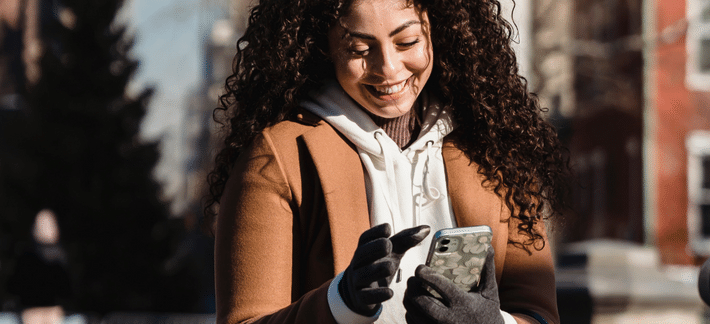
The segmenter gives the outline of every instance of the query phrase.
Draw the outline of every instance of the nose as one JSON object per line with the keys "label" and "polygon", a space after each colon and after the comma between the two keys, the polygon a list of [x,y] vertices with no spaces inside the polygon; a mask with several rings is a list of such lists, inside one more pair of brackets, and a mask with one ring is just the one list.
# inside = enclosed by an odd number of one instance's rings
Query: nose
{"label": "nose", "polygon": [[370,73],[386,80],[393,80],[401,69],[403,64],[399,54],[396,49],[384,46],[386,47],[381,47],[379,52],[377,55],[373,55],[370,64]]}

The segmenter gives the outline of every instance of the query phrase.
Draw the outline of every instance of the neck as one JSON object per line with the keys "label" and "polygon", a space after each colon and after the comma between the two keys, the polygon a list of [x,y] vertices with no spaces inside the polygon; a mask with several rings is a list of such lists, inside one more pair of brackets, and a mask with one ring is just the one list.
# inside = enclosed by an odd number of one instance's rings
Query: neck
{"label": "neck", "polygon": [[370,116],[376,125],[382,128],[387,135],[402,149],[404,149],[410,145],[417,137],[421,128],[420,118],[418,113],[419,109],[419,105],[415,104],[410,111],[399,117],[391,118],[385,118],[377,116],[366,111]]}

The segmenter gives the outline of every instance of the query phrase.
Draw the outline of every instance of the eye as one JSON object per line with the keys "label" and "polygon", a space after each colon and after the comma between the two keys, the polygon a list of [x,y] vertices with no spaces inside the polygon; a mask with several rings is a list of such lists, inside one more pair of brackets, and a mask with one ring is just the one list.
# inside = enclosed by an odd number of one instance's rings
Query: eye
{"label": "eye", "polygon": [[347,43],[345,48],[347,52],[351,55],[356,56],[363,56],[368,54],[371,48],[371,46],[370,45],[363,42],[357,41],[351,41],[348,45]]}
{"label": "eye", "polygon": [[368,54],[369,50],[369,48],[351,48],[348,50],[350,53],[350,54],[358,56],[364,56]]}
{"label": "eye", "polygon": [[420,39],[418,38],[413,41],[409,42],[405,42],[399,43],[397,45],[404,48],[410,48],[419,43],[420,41]]}

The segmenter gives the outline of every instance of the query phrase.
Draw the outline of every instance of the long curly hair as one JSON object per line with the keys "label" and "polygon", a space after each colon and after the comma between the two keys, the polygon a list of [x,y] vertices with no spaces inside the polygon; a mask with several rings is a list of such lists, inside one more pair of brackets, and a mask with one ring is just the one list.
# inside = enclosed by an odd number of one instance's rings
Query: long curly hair
{"label": "long curly hair", "polygon": [[[510,44],[514,28],[501,16],[501,6],[498,0],[409,0],[413,5],[427,11],[431,25],[431,38],[434,50],[434,69],[426,87],[441,98],[445,106],[451,107],[457,128],[451,135],[456,145],[477,165],[486,185],[491,187],[503,199],[510,210],[523,240],[511,242],[524,248],[543,249],[545,242],[537,224],[545,218],[561,214],[565,207],[563,196],[569,171],[567,154],[560,144],[555,130],[543,117],[536,96],[528,92],[526,80],[518,74],[516,58]],[[210,190],[205,206],[206,219],[213,220],[231,168],[242,151],[265,128],[290,117],[296,111],[299,101],[311,90],[320,86],[322,80],[334,77],[334,70],[328,57],[328,31],[339,18],[346,14],[353,0],[262,0],[251,11],[248,28],[237,44],[237,51],[233,64],[233,73],[226,81],[226,93],[219,98],[221,106],[215,109],[213,116],[226,130],[223,147],[216,157],[214,169],[209,173],[208,180]]]}

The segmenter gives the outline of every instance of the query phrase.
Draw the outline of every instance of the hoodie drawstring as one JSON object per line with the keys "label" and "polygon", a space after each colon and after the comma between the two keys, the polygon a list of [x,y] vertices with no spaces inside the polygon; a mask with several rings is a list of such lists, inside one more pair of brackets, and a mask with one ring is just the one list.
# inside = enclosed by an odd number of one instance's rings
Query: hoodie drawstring
{"label": "hoodie drawstring", "polygon": [[399,206],[396,195],[393,199],[391,195],[397,191],[397,188],[394,161],[390,151],[386,148],[382,137],[386,136],[381,129],[374,133],[374,136],[380,146],[384,158],[386,175],[388,188],[382,188],[384,193],[385,200],[388,206],[392,220],[392,232],[397,234],[397,230],[395,227],[394,215],[400,215]]}
{"label": "hoodie drawstring", "polygon": [[[424,149],[425,153],[425,159],[423,163],[417,163],[414,172],[421,175],[421,182],[417,184],[413,183],[414,186],[419,186],[421,191],[416,199],[416,212],[414,213],[413,226],[420,224],[421,214],[422,207],[430,204],[442,197],[439,189],[431,185],[430,176],[430,165],[435,159],[436,148],[434,146],[434,141],[428,140]],[[380,129],[374,133],[374,136],[380,146],[385,166],[385,170],[387,181],[387,188],[381,188],[385,194],[384,197],[390,213],[393,228],[392,228],[394,234],[400,229],[394,227],[395,222],[394,218],[399,216],[399,207],[398,196],[391,196],[398,191],[396,177],[394,158],[391,151],[386,148],[383,137],[386,136]]]}
{"label": "hoodie drawstring", "polygon": [[[417,208],[415,215],[415,225],[420,222],[421,209],[423,205],[428,205],[437,200],[442,196],[438,188],[430,186],[430,169],[429,164],[433,161],[436,150],[433,146],[434,142],[430,140],[426,144],[426,159],[423,165],[423,170],[421,170],[422,174],[421,192],[419,196],[416,200]],[[422,204],[425,199],[426,203]]]}

